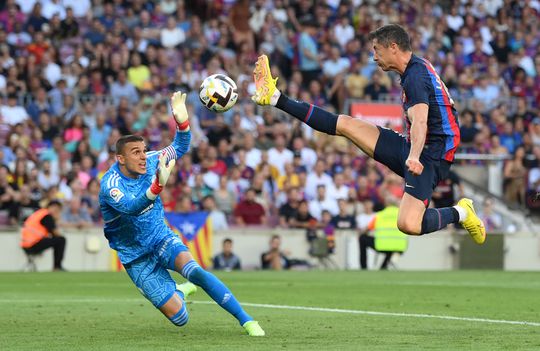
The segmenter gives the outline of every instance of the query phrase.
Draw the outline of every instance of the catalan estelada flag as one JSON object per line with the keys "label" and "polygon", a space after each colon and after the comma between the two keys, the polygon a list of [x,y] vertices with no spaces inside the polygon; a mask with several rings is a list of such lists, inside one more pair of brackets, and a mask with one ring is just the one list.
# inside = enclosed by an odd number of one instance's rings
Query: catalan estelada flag
{"label": "catalan estelada flag", "polygon": [[181,213],[165,212],[165,219],[170,228],[178,235],[189,249],[194,258],[200,266],[206,269],[210,267],[212,262],[212,238],[213,236],[211,219],[208,212],[199,212]]}

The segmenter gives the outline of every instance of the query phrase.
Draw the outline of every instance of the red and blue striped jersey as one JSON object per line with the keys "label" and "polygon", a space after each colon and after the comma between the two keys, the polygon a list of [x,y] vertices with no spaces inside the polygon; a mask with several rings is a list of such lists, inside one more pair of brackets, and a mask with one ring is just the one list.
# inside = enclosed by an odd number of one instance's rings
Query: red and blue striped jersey
{"label": "red and blue striped jersey", "polygon": [[410,133],[411,122],[407,114],[407,110],[411,107],[419,103],[424,103],[429,106],[428,113],[426,145],[431,152],[436,153],[440,152],[442,159],[453,162],[455,152],[460,142],[460,133],[457,116],[453,101],[444,83],[440,78],[432,65],[428,60],[413,55],[401,77],[401,85],[403,89],[402,100],[407,126],[407,133]]}

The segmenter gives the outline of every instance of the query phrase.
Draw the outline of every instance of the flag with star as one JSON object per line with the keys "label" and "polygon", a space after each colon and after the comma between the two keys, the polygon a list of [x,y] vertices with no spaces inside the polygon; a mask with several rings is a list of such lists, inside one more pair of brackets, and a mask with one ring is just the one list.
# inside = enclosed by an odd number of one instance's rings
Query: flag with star
{"label": "flag with star", "polygon": [[200,266],[206,269],[210,267],[212,262],[212,226],[211,219],[208,212],[199,211],[201,212],[180,213],[168,212],[165,213],[165,221],[169,226],[182,240],[189,249],[194,258]]}

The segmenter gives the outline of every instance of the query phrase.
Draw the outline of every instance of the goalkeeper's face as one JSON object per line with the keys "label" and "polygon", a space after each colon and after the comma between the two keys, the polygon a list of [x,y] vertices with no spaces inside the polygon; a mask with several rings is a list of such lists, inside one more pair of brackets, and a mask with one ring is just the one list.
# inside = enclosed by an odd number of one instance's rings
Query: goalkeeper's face
{"label": "goalkeeper's face", "polygon": [[138,176],[146,173],[146,164],[147,156],[145,150],[145,143],[141,141],[134,142],[130,142],[126,144],[122,153],[118,155],[118,161],[122,169],[127,176],[134,178]]}

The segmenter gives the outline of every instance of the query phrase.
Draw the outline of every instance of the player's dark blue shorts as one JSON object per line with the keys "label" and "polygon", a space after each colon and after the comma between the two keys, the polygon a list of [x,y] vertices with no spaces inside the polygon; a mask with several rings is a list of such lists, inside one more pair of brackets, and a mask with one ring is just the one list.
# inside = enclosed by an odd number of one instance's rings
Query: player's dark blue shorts
{"label": "player's dark blue shorts", "polygon": [[446,179],[448,175],[451,163],[441,158],[444,149],[444,145],[430,144],[426,145],[420,156],[420,161],[424,167],[422,175],[416,176],[409,172],[405,164],[409,155],[411,144],[407,141],[405,137],[394,131],[386,128],[379,127],[380,135],[374,151],[374,159],[390,168],[391,170],[405,179],[405,192],[422,201],[427,207],[431,198],[433,190],[440,180]]}
{"label": "player's dark blue shorts", "polygon": [[158,244],[155,251],[139,258],[125,265],[126,271],[141,293],[157,308],[159,308],[172,297],[176,290],[176,283],[172,278],[167,270],[168,269],[174,270],[174,262],[178,254],[184,251],[189,251],[177,235],[170,235]]}

